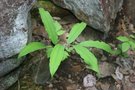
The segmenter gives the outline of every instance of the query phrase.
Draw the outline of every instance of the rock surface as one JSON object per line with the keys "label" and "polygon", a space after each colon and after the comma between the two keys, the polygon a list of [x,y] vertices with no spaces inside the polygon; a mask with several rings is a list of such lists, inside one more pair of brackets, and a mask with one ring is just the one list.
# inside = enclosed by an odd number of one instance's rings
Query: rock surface
{"label": "rock surface", "polygon": [[72,12],[73,12],[76,17],[81,20],[87,22],[88,25],[96,29],[104,32],[108,32],[110,29],[110,24],[113,19],[115,19],[117,12],[120,10],[123,3],[123,0],[52,0],[54,3],[64,8],[68,9]]}
{"label": "rock surface", "polygon": [[115,69],[114,65],[107,62],[101,62],[99,66],[100,72],[100,77],[104,78],[105,77],[111,76],[115,71]]}
{"label": "rock surface", "polygon": [[20,51],[26,44],[30,39],[29,38],[31,35],[31,24],[29,19],[30,19],[29,15],[29,11],[31,8],[33,0],[0,0],[0,12],[1,10],[0,17],[0,53],[0,90],[4,90],[11,86],[13,84],[18,80],[20,70],[16,69],[22,62],[22,60],[17,60],[16,53],[17,55]]}
{"label": "rock surface", "polygon": [[[49,11],[49,13],[53,16],[62,17],[66,16],[70,14],[70,12],[66,10],[55,5],[55,4],[48,0],[47,1],[45,0],[40,1],[40,0],[38,2],[39,6],[43,7],[44,8],[48,11]],[[35,15],[35,12],[34,13]]]}
{"label": "rock surface", "polygon": [[83,82],[83,86],[86,87],[92,87],[96,85],[96,79],[93,75],[89,74],[88,75],[84,77]]}
{"label": "rock surface", "polygon": [[124,9],[126,16],[130,18],[131,23],[135,25],[135,5],[134,7],[135,3],[135,0],[124,0],[124,5],[125,11]]}
{"label": "rock surface", "polygon": [[24,0],[26,1],[22,0],[0,0],[0,12],[1,10],[0,17],[0,22],[1,20],[0,25],[0,60],[1,62],[3,58],[8,58],[12,56],[17,54],[26,44],[28,40],[29,24],[27,20],[28,20],[28,13],[30,9],[31,6],[30,5],[32,2],[32,0]]}
{"label": "rock surface", "polygon": [[7,89],[17,81],[19,77],[20,71],[20,69],[15,70],[14,72],[12,72],[5,76],[1,78],[0,79],[0,90],[6,90]]}
{"label": "rock surface", "polygon": [[16,58],[11,58],[13,59],[10,59],[0,62],[0,78],[8,73],[19,66],[23,61],[24,60],[16,60]]}

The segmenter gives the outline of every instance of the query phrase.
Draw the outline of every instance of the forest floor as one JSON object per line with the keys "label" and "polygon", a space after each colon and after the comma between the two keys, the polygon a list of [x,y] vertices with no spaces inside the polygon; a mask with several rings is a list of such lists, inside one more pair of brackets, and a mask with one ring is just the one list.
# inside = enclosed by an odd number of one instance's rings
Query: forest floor
{"label": "forest floor", "polygon": [[[125,58],[124,57],[107,55],[102,51],[96,49],[92,49],[93,52],[98,59],[99,63],[100,73],[101,71],[101,76],[97,77],[95,73],[89,69],[87,68],[86,64],[84,64],[79,56],[74,54],[71,55],[70,58],[63,62],[57,72],[53,79],[47,81],[46,84],[42,85],[38,85],[34,83],[33,72],[33,68],[37,63],[39,59],[39,58],[44,57],[42,53],[43,52],[34,53],[30,54],[26,60],[25,65],[24,64],[25,71],[24,75],[20,78],[14,86],[9,89],[10,90],[135,90],[135,52],[131,50],[128,51],[128,53],[129,57]],[[78,39],[78,41],[91,39],[96,40],[102,40],[108,42],[111,46],[115,46],[119,43],[116,39],[116,37],[121,35],[128,36],[135,33],[135,29],[131,23],[130,24],[130,20],[120,13],[116,20],[114,25],[115,27],[109,32],[108,37],[104,40],[103,36],[104,36],[102,32],[100,32],[96,31],[89,27],[86,28],[86,29]],[[46,33],[44,32],[44,28],[39,18],[34,18],[32,22],[33,22],[33,40],[37,41],[41,41],[46,43],[49,42],[47,38],[48,38]],[[79,22],[74,16],[70,15],[63,17],[53,17],[61,23],[64,28],[65,29],[69,30],[73,24]],[[35,59],[38,58],[37,60]]]}

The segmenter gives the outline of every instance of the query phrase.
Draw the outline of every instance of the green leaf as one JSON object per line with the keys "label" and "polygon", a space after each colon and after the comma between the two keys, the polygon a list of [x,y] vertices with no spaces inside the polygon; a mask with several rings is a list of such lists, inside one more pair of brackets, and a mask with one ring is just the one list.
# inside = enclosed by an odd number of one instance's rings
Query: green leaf
{"label": "green leaf", "polygon": [[59,44],[57,44],[53,49],[50,56],[50,63],[49,64],[51,76],[53,77],[53,76],[57,70],[60,64],[63,59],[64,53],[64,46],[63,46]]}
{"label": "green leaf", "polygon": [[112,51],[112,55],[120,55],[121,54],[121,50],[119,49],[114,50]]}
{"label": "green leaf", "polygon": [[131,46],[132,50],[134,50],[135,48],[135,42],[133,41],[128,41]]}
{"label": "green leaf", "polygon": [[92,53],[86,48],[80,45],[75,45],[74,48],[76,52],[80,55],[83,60],[84,58],[84,62],[90,66],[90,68],[98,73],[99,73],[99,69],[98,65],[97,60],[93,53]]}
{"label": "green leaf", "polygon": [[44,10],[43,8],[39,8],[39,12],[43,23],[49,36],[49,37],[54,44],[56,44],[58,41],[58,36],[56,32],[56,28],[52,17],[49,12]]}
{"label": "green leaf", "polygon": [[82,22],[80,23],[78,23],[73,26],[69,34],[69,36],[67,40],[68,43],[71,43],[79,36],[86,26],[86,23]]}
{"label": "green leaf", "polygon": [[64,53],[63,60],[61,61],[63,61],[68,58],[69,55],[67,51],[64,51]]}
{"label": "green leaf", "polygon": [[66,32],[62,30],[58,30],[60,31],[57,31],[57,35],[61,35],[65,33]]}
{"label": "green leaf", "polygon": [[122,43],[122,52],[126,52],[128,49],[129,51],[130,45],[128,42],[123,42],[125,43]]}
{"label": "green leaf", "polygon": [[126,37],[124,36],[120,36],[118,37],[117,38],[117,39],[123,42],[128,41],[130,40]]}
{"label": "green leaf", "polygon": [[43,49],[47,47],[42,43],[38,42],[33,42],[29,44],[23,48],[20,52],[18,56],[18,58],[22,57],[28,54],[37,50]]}
{"label": "green leaf", "polygon": [[135,35],[130,35],[129,37],[133,39],[135,39]]}
{"label": "green leaf", "polygon": [[68,53],[69,51],[69,53],[73,51],[74,48],[72,47],[67,47],[65,48]]}
{"label": "green leaf", "polygon": [[57,32],[62,29],[62,27],[58,21],[55,21],[54,24],[56,28],[56,32]]}
{"label": "green leaf", "polygon": [[57,35],[61,35],[65,33],[64,29],[63,31],[62,28],[61,24],[57,21],[55,21],[54,24],[56,28]]}
{"label": "green leaf", "polygon": [[79,45],[86,47],[92,47],[96,48],[101,49],[109,53],[112,53],[112,50],[109,44],[107,44],[104,42],[97,41],[89,40],[90,41],[85,41],[80,43]]}
{"label": "green leaf", "polygon": [[46,47],[47,58],[50,58],[50,55],[53,49],[53,47],[49,46]]}

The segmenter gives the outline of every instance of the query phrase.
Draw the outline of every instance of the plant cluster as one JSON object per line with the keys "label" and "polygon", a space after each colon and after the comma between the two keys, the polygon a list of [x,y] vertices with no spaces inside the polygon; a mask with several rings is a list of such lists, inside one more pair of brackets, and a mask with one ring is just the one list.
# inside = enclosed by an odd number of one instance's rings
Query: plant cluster
{"label": "plant cluster", "polygon": [[117,49],[115,53],[117,55],[119,55],[123,57],[127,57],[128,55],[127,54],[128,50],[133,50],[134,52],[135,48],[135,39],[134,41],[135,37],[132,35],[128,36],[130,37],[122,36],[117,37],[117,41],[118,40],[122,43],[118,44],[118,45]]}
{"label": "plant cluster", "polygon": [[[101,49],[109,53],[114,53],[111,48],[110,45],[105,43],[106,42],[99,41],[95,41],[91,40],[80,42],[81,43],[75,42],[76,39],[81,33],[85,28],[86,27],[86,23],[82,22],[74,25],[73,26],[68,34],[67,33],[58,22],[53,19],[49,12],[44,10],[43,8],[39,8],[39,13],[41,17],[43,24],[48,35],[50,40],[51,40],[52,44],[53,45],[46,45],[40,42],[32,42],[28,44],[28,45],[23,48],[19,54],[18,58],[20,58],[32,52],[39,50],[44,49],[48,57],[49,61],[49,65],[51,76],[53,77],[61,63],[63,61],[70,56],[70,53],[75,52],[80,55],[80,56],[85,63],[89,66],[89,68],[93,70],[99,74],[99,70],[97,58],[95,56],[90,50],[89,48],[96,48]],[[127,51],[130,47],[130,45],[133,50],[135,47],[135,43],[127,38],[122,36],[117,38],[117,39],[123,42],[123,43],[119,45],[121,48],[120,50],[116,50],[118,51],[122,50],[122,52],[123,52]],[[60,36],[62,36],[63,34],[64,36],[63,40],[61,40]],[[119,54],[121,53],[116,53]]]}

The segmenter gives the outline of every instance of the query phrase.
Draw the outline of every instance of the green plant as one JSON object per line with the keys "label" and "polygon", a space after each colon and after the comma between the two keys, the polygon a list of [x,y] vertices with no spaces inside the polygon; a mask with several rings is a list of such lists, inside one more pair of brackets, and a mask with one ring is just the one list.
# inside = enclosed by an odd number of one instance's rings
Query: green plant
{"label": "green plant", "polygon": [[120,55],[126,57],[127,57],[127,52],[129,49],[134,50],[135,50],[135,42],[134,38],[135,38],[133,35],[130,35],[130,37],[122,36],[117,37],[118,40],[122,42],[119,44],[118,43],[118,47],[116,51],[118,53],[115,55]]}
{"label": "green plant", "polygon": [[[53,77],[53,76],[57,70],[62,61],[63,61],[70,56],[69,53],[75,52],[79,54],[80,56],[84,61],[90,68],[91,69],[98,73],[99,73],[99,71],[97,59],[93,53],[88,49],[92,47],[102,49],[107,52],[111,53],[112,52],[111,47],[107,44],[103,42],[97,41],[91,41],[93,40],[86,41],[79,43],[75,42],[76,38],[79,36],[86,26],[86,23],[83,22],[75,24],[72,28],[68,35],[66,33],[63,29],[61,25],[56,21],[55,22],[49,12],[44,10],[43,8],[39,8],[39,12],[43,23],[45,27],[46,31],[48,34],[50,40],[52,41],[53,45],[44,45],[43,43],[39,42],[33,42],[24,47],[21,51],[18,57],[19,58],[28,54],[29,53],[36,51],[40,49],[45,49],[50,62],[49,64],[51,76]],[[62,37],[61,39],[61,36],[64,36],[64,38]]]}

